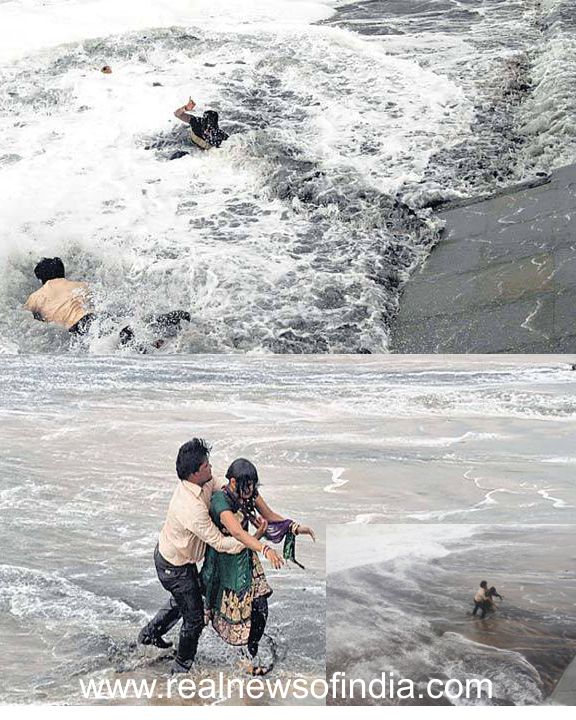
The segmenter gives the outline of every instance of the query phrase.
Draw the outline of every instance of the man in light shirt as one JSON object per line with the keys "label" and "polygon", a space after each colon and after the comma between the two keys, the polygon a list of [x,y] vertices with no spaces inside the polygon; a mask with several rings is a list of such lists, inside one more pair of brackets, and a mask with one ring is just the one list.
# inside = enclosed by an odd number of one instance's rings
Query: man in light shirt
{"label": "man in light shirt", "polygon": [[[162,586],[171,594],[171,599],[139,633],[139,642],[164,647],[169,647],[162,637],[182,617],[183,621],[180,634],[177,652],[172,668],[173,673],[189,672],[194,660],[200,635],[204,626],[204,607],[197,565],[203,560],[207,544],[221,552],[237,554],[246,547],[237,540],[221,533],[211,520],[208,510],[212,493],[215,488],[209,457],[210,449],[204,440],[195,438],[181,446],[176,461],[177,474],[180,481],[172,497],[154,556],[157,573]],[[266,558],[276,568],[282,564],[281,558],[268,546],[261,544],[261,552],[266,548]]]}
{"label": "man in light shirt", "polygon": [[65,269],[62,260],[58,257],[52,258],[43,258],[34,269],[35,276],[42,282],[42,287],[29,296],[24,307],[33,313],[34,318],[41,321],[56,324],[63,327],[71,333],[81,335],[87,332],[95,316],[90,305],[90,289],[86,282],[71,281],[65,278]]}
{"label": "man in light shirt", "polygon": [[488,607],[489,600],[488,593],[488,586],[487,581],[482,581],[474,597],[474,601],[475,605],[472,613],[475,617],[479,609],[481,612],[481,619],[485,618]]}
{"label": "man in light shirt", "polygon": [[[42,259],[34,269],[35,276],[42,282],[42,287],[29,296],[24,307],[31,312],[36,320],[59,325],[75,335],[86,335],[97,316],[91,306],[91,295],[90,286],[85,282],[66,280],[63,261],[58,257]],[[153,336],[150,347],[160,349],[168,339],[176,337],[182,329],[182,323],[191,321],[190,313],[182,310],[174,310],[169,312],[145,317],[145,321]],[[138,341],[131,325],[127,325],[119,331],[120,345],[130,347],[144,353],[149,349],[147,345]]]}

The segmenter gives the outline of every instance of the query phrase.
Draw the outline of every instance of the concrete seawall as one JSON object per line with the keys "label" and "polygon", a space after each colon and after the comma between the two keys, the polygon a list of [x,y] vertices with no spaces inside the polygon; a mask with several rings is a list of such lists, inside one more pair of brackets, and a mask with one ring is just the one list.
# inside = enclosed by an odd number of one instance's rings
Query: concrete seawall
{"label": "concrete seawall", "polygon": [[446,224],[442,237],[427,259],[407,283],[401,295],[399,313],[392,326],[390,349],[398,353],[553,353],[576,352],[576,164],[553,172],[549,178],[509,189],[493,197],[453,205],[439,212]]}
{"label": "concrete seawall", "polygon": [[574,658],[571,663],[565,671],[550,697],[550,701],[555,704],[566,705],[576,705],[576,658]]}

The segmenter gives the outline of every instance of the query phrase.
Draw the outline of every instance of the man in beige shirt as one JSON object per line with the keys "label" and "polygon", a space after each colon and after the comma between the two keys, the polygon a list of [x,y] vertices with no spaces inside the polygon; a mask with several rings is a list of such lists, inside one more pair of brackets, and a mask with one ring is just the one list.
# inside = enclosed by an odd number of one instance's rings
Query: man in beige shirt
{"label": "man in beige shirt", "polygon": [[474,601],[475,605],[472,614],[475,616],[480,609],[481,613],[481,619],[485,618],[487,612],[488,606],[488,600],[489,600],[487,592],[488,590],[488,586],[487,581],[483,580],[480,585],[476,592],[474,597]]}
{"label": "man in beige shirt", "polygon": [[[35,276],[42,282],[42,287],[29,296],[24,306],[28,310],[32,312],[35,319],[45,322],[57,324],[75,335],[86,335],[96,317],[91,305],[91,294],[89,285],[85,282],[71,281],[65,278],[65,269],[62,260],[58,257],[42,259],[34,269]],[[183,328],[182,323],[191,321],[190,313],[181,309],[159,314],[152,314],[144,318],[149,330],[153,337],[149,345],[137,340],[133,328],[128,324],[119,331],[120,345],[129,346],[143,354],[153,348],[160,349],[168,339],[176,337]]]}
{"label": "man in beige shirt", "polygon": [[42,282],[42,287],[29,296],[24,307],[33,313],[35,319],[45,322],[57,324],[74,334],[86,334],[95,316],[90,305],[90,290],[88,284],[84,282],[71,281],[65,278],[65,269],[62,260],[57,257],[53,258],[43,258],[34,269],[35,276]]}
{"label": "man in beige shirt", "polygon": [[[162,586],[171,594],[171,599],[139,633],[139,642],[164,648],[171,646],[161,638],[182,617],[183,621],[180,634],[177,652],[172,669],[173,673],[189,671],[194,660],[200,635],[204,626],[204,608],[197,565],[204,557],[206,543],[220,552],[235,554],[245,549],[244,545],[232,537],[224,536],[211,520],[208,510],[212,493],[215,485],[209,460],[210,449],[203,440],[195,438],[181,446],[176,461],[176,470],[180,481],[172,497],[154,556],[157,573]],[[283,562],[271,548],[267,548],[266,557],[275,567]],[[259,542],[261,552],[266,547]]]}

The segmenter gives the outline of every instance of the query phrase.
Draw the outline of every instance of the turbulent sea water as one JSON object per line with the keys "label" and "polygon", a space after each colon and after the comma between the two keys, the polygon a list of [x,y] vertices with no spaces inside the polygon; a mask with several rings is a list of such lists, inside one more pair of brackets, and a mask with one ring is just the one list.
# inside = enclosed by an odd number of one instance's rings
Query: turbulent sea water
{"label": "turbulent sea water", "polygon": [[[365,2],[253,0],[239,4],[215,0],[113,3],[109,0],[12,0],[0,3],[0,188],[0,348],[5,352],[116,352],[116,329],[129,319],[138,329],[144,316],[176,308],[189,309],[194,322],[169,349],[178,352],[331,352],[386,351],[389,322],[397,306],[398,288],[436,239],[439,226],[432,209],[441,201],[487,192],[574,161],[576,108],[572,90],[575,68],[574,0],[369,0]],[[90,341],[78,347],[64,332],[35,323],[20,306],[36,285],[31,269],[39,256],[63,256],[70,276],[91,281],[100,321]],[[186,130],[171,115],[191,94],[202,108],[216,108],[231,139],[220,150],[168,159],[187,145]],[[111,76],[98,72],[105,63],[113,66]]]}

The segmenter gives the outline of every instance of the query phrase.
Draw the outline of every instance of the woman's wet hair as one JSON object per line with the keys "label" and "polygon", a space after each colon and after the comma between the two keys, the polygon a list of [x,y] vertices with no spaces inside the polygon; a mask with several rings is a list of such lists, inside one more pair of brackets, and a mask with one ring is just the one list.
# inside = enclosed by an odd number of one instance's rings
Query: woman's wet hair
{"label": "woman's wet hair", "polygon": [[181,481],[187,480],[191,474],[197,473],[201,465],[209,459],[211,449],[204,439],[194,438],[182,445],[179,450],[176,461],[176,469],[178,477]]}
{"label": "woman's wet hair", "polygon": [[35,276],[43,283],[53,279],[65,277],[65,269],[62,261],[58,256],[53,258],[44,258],[35,266],[34,271]]}
{"label": "woman's wet hair", "polygon": [[258,496],[257,488],[259,481],[258,473],[256,467],[249,460],[242,458],[238,458],[232,462],[227,471],[225,477],[229,480],[233,478],[236,480],[236,490],[237,494],[241,495],[246,493],[251,486],[252,489],[252,497]]}
{"label": "woman's wet hair", "polygon": [[487,589],[488,586],[487,581],[483,580],[480,584],[480,587]]}

